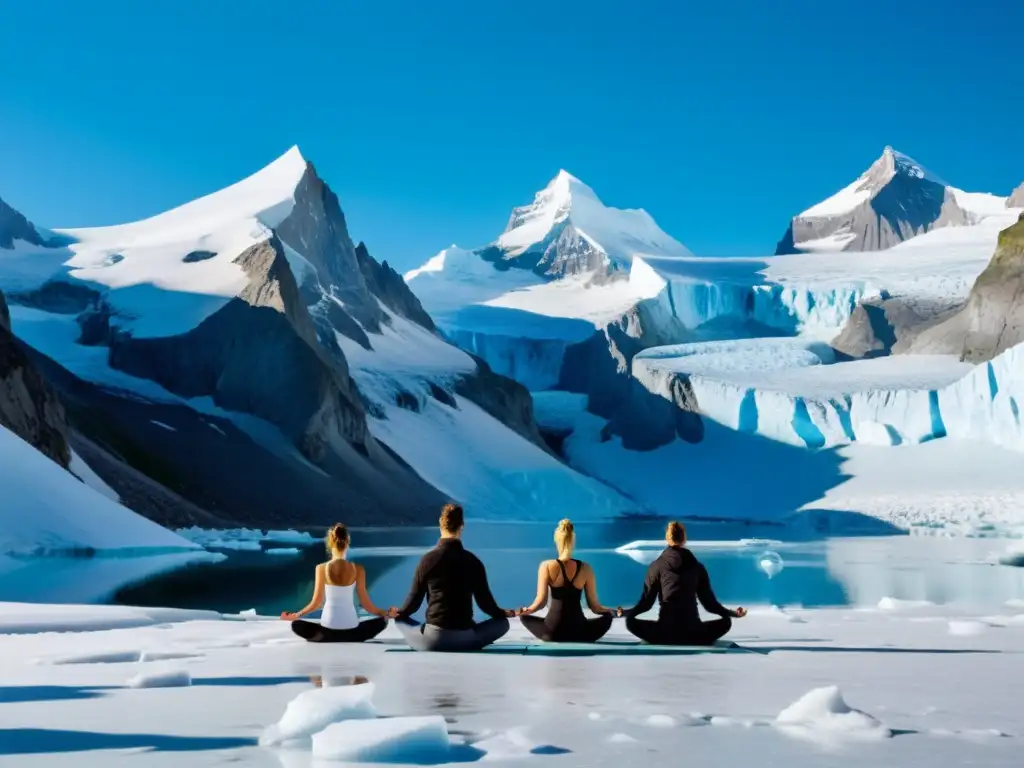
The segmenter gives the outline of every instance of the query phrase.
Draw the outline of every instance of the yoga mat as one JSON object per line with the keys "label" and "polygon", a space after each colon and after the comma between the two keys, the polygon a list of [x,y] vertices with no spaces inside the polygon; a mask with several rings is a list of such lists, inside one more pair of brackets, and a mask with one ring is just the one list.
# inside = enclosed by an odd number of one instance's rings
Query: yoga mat
{"label": "yoga mat", "polygon": [[[709,646],[681,646],[649,645],[625,641],[609,641],[590,644],[580,643],[560,643],[494,644],[477,651],[468,651],[472,653],[549,656],[588,656],[633,655],[645,656],[656,655],[694,655],[712,653],[758,653],[755,649],[745,648],[732,643]],[[386,648],[384,652],[415,652],[407,646]]]}

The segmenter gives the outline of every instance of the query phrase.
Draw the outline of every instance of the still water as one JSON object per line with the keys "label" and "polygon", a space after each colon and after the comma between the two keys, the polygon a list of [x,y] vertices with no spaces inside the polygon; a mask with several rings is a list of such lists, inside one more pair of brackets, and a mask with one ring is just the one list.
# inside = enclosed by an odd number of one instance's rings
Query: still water
{"label": "still water", "polygon": [[[1024,570],[995,564],[996,556],[1007,545],[1004,540],[897,536],[861,538],[815,538],[776,527],[738,526],[734,524],[692,524],[687,526],[693,551],[708,568],[716,595],[727,605],[775,604],[811,607],[877,604],[882,597],[936,602],[993,605],[1024,597]],[[314,566],[326,558],[322,545],[305,548],[296,556],[273,556],[260,552],[234,552],[222,563],[190,566],[116,591],[115,603],[210,609],[230,613],[252,609],[269,616],[303,607],[311,596]],[[583,524],[577,527],[577,557],[595,567],[600,600],[607,606],[632,605],[639,595],[647,565],[658,553],[664,523],[635,521]],[[504,607],[520,607],[533,600],[539,561],[555,556],[551,524],[471,523],[463,540],[484,561],[495,598]],[[437,529],[353,530],[351,559],[365,566],[371,598],[381,608],[402,603],[419,557],[437,541]],[[784,567],[772,579],[758,566],[766,551],[778,553]],[[651,540],[651,545],[624,552],[615,550],[635,540]]]}

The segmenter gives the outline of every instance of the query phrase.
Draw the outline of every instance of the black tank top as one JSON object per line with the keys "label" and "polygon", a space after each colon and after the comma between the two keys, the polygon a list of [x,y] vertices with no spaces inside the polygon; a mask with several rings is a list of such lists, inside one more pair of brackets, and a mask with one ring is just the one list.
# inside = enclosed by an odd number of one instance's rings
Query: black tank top
{"label": "black tank top", "polygon": [[[557,562],[561,570],[564,582],[561,586],[550,586],[550,604],[545,620],[545,625],[555,634],[560,627],[575,626],[586,621],[582,608],[581,600],[583,589],[575,586],[572,580],[568,576],[563,562],[559,559]],[[573,560],[576,565],[575,578],[579,576],[583,565],[581,561]]]}

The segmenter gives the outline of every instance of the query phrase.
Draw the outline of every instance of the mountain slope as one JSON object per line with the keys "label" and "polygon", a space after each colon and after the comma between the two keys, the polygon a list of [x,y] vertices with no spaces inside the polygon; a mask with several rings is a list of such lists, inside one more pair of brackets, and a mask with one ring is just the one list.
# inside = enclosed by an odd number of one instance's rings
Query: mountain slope
{"label": "mountain slope", "polygon": [[908,156],[886,146],[881,156],[855,181],[832,196],[794,217],[776,249],[776,254],[824,251],[874,251],[886,249],[922,233],[941,227],[969,225],[1002,204],[1004,199],[989,195],[963,192],[950,186]]}
{"label": "mountain slope", "polygon": [[[14,329],[39,353],[56,363],[48,368],[93,438],[190,501],[222,517],[249,525],[322,524],[341,517],[353,523],[430,521],[446,495],[462,499],[466,490],[457,474],[440,489],[423,479],[432,472],[430,451],[405,458],[401,435],[382,428],[396,407],[408,410],[420,395],[447,402],[459,398],[482,409],[498,441],[526,441],[525,453],[553,461],[569,484],[578,476],[549,456],[534,423],[529,393],[435,336],[434,323],[398,274],[351,240],[338,199],[295,148],[256,174],[230,187],[144,221],[114,227],[61,231],[72,242],[57,250],[22,244],[0,262],[0,284],[12,289]],[[497,488],[509,481],[498,472],[483,485]],[[358,377],[350,375],[350,360],[359,360]],[[116,488],[117,477],[103,477]]]}
{"label": "mountain slope", "polygon": [[672,258],[692,255],[683,246],[661,230],[645,210],[621,210],[605,206],[591,188],[562,169],[535,197],[531,204],[513,209],[506,229],[493,243],[477,252],[500,269],[525,269],[547,278],[591,273],[598,280],[627,271],[633,256],[648,255]]}

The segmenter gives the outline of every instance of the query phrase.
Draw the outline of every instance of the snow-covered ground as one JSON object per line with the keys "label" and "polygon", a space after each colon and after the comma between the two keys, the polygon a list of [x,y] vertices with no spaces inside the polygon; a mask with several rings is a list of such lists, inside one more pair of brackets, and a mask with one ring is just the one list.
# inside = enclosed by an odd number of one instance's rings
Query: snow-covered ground
{"label": "snow-covered ground", "polygon": [[[892,600],[873,608],[822,610],[753,608],[749,617],[735,624],[732,639],[755,651],[657,657],[638,655],[555,657],[516,654],[428,655],[391,652],[402,644],[393,626],[375,643],[358,646],[315,646],[295,639],[283,621],[223,620],[218,614],[122,608],[2,604],[0,617],[0,759],[22,766],[199,766],[232,764],[294,768],[338,764],[321,758],[345,754],[377,764],[437,764],[499,760],[511,765],[616,766],[639,758],[652,767],[678,765],[682,749],[688,763],[819,768],[823,766],[1006,766],[1018,764],[1024,721],[1011,681],[1024,674],[1024,602],[948,607]],[[504,643],[526,642],[529,636],[516,623]],[[626,640],[623,622],[617,620],[608,639]]]}
{"label": "snow-covered ground", "polygon": [[[152,554],[198,550],[196,545],[127,509],[78,479],[5,428],[0,427],[0,487],[2,494],[0,505],[0,554],[26,556],[96,552],[109,555]],[[76,464],[80,470],[84,463],[79,460]]]}

